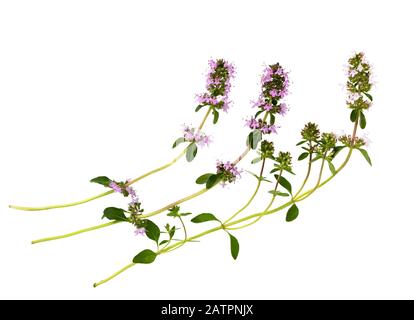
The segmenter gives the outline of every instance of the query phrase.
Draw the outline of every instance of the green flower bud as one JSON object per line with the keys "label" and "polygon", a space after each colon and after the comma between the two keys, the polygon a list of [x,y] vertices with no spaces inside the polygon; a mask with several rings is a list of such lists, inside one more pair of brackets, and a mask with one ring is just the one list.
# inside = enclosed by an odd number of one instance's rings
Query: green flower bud
{"label": "green flower bud", "polygon": [[277,163],[276,167],[281,170],[292,171],[292,158],[290,152],[279,152],[278,156],[275,159],[276,163]]}
{"label": "green flower bud", "polygon": [[333,133],[323,133],[321,139],[319,143],[320,151],[322,153],[324,153],[332,149],[336,146],[337,138],[335,134]]}
{"label": "green flower bud", "polygon": [[302,130],[301,133],[303,139],[308,141],[312,141],[316,142],[319,138],[320,136],[320,132],[317,124],[309,122],[309,123],[306,124]]}
{"label": "green flower bud", "polygon": [[261,143],[260,151],[261,157],[262,159],[269,158],[273,158],[274,149],[274,145],[273,142],[270,142],[266,140],[263,140]]}

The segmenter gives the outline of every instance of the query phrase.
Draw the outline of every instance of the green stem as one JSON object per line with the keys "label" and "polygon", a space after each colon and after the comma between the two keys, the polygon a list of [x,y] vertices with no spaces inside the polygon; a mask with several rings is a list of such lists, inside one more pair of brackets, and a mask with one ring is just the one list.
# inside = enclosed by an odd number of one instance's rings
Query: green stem
{"label": "green stem", "polygon": [[38,243],[56,240],[70,237],[83,233],[104,228],[118,223],[121,221],[112,221],[110,222],[91,227],[83,229],[73,232],[62,235],[44,238],[32,241],[32,244],[36,244]]}
{"label": "green stem", "polygon": [[304,180],[301,186],[294,196],[293,198],[296,198],[298,196],[305,186],[309,178],[311,172],[312,160],[312,146],[310,141],[309,143],[309,147],[310,151],[308,167],[306,175]]}
{"label": "green stem", "polygon": [[[277,179],[274,190],[274,193],[272,197],[270,202],[263,212],[265,213],[266,212],[270,209],[276,197],[276,192],[279,185],[279,181],[281,176],[282,176],[283,170],[284,169],[280,170],[278,179]],[[258,222],[262,217],[263,216],[259,216],[253,221],[252,221],[245,225],[236,227],[232,227],[226,228],[229,230],[236,230],[240,229],[245,228],[254,224]]]}
{"label": "green stem", "polygon": [[[29,207],[13,205],[9,205],[9,208],[26,211],[37,211],[48,210],[52,209],[69,207],[78,205],[86,203],[106,196],[115,192],[112,190],[110,190],[99,194],[79,201],[64,204],[60,204],[38,207]],[[168,163],[150,171],[136,178],[131,180],[127,185],[131,185],[143,179],[156,173],[164,170],[168,168],[174,164],[186,154],[186,147],[178,156]],[[201,131],[211,111],[211,106],[205,114],[199,127],[198,128],[198,132]]]}
{"label": "green stem", "polygon": [[129,264],[123,268],[116,272],[114,274],[107,278],[99,282],[95,283],[94,283],[93,287],[97,288],[96,287],[105,283],[109,281],[122,273],[132,267],[135,266],[135,263],[131,263]]}
{"label": "green stem", "polygon": [[203,118],[202,121],[199,126],[197,130],[197,132],[200,132],[205,124],[206,121],[209,115],[212,110],[212,109],[211,105]]}
{"label": "green stem", "polygon": [[254,192],[246,204],[236,212],[229,218],[223,223],[225,224],[227,223],[236,217],[237,215],[243,211],[249,206],[256,196],[260,188],[262,180],[264,168],[265,166],[265,159],[263,159],[259,177],[258,182],[257,184]]}

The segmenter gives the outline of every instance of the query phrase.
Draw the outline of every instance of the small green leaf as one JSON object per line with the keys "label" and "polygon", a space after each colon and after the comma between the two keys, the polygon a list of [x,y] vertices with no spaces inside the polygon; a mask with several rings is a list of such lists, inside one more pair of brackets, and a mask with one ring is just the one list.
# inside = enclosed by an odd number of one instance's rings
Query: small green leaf
{"label": "small green leaf", "polygon": [[234,260],[236,260],[238,256],[239,252],[239,244],[238,240],[234,236],[229,233],[230,241],[231,250],[231,254]]}
{"label": "small green leaf", "polygon": [[175,233],[176,229],[176,227],[174,226],[168,231],[170,239],[172,239]]}
{"label": "small green leaf", "polygon": [[327,160],[329,167],[330,170],[333,175],[337,174],[336,173],[336,170],[332,162],[328,160]]}
{"label": "small green leaf", "polygon": [[360,118],[359,122],[361,129],[365,129],[366,125],[366,118],[363,112],[361,110],[360,114]]}
{"label": "small green leaf", "polygon": [[299,161],[306,159],[309,155],[309,153],[307,152],[305,152],[301,154],[298,158]]}
{"label": "small green leaf", "polygon": [[262,134],[260,130],[256,129],[248,134],[247,145],[252,149],[256,149],[258,144],[262,139]]}
{"label": "small green leaf", "polygon": [[365,92],[362,93],[371,101],[373,101],[373,97],[369,94]]}
{"label": "small green leaf", "polygon": [[180,213],[180,216],[187,216],[193,214],[189,212],[186,213]]}
{"label": "small green leaf", "polygon": [[289,222],[293,221],[294,220],[298,217],[299,213],[299,210],[295,203],[289,209],[286,216],[286,221]]}
{"label": "small green leaf", "polygon": [[315,158],[312,159],[312,163],[322,158],[322,155],[318,154]]}
{"label": "small green leaf", "polygon": [[206,105],[198,105],[195,110],[195,112],[197,112]]}
{"label": "small green leaf", "polygon": [[201,223],[209,221],[217,221],[221,222],[212,214],[210,213],[203,213],[198,215],[191,220],[191,222],[196,223]]}
{"label": "small green leaf", "polygon": [[264,110],[260,110],[255,114],[254,118],[257,118],[260,114],[264,112]]}
{"label": "small green leaf", "polygon": [[204,174],[197,178],[196,183],[199,184],[205,184],[212,175],[215,175],[212,173],[206,173],[208,174]]}
{"label": "small green leaf", "polygon": [[164,240],[160,242],[159,245],[162,246],[164,244],[168,243],[168,240]]}
{"label": "small green leaf", "polygon": [[276,174],[275,176],[276,180],[278,180],[280,185],[286,189],[291,195],[292,193],[292,188],[290,182],[282,176],[280,176]]}
{"label": "small green leaf", "polygon": [[372,163],[370,157],[368,153],[365,149],[360,148],[357,150],[359,150],[369,164],[371,167],[372,165]]}
{"label": "small green leaf", "polygon": [[145,229],[146,230],[146,234],[148,238],[158,243],[160,236],[161,233],[159,228],[155,223],[150,220],[146,219],[147,220],[143,220]]}
{"label": "small green leaf", "polygon": [[341,150],[345,148],[345,146],[337,146],[333,148],[333,152],[331,153],[330,158],[333,159],[338,155]]}
{"label": "small green leaf", "polygon": [[169,209],[169,213],[166,215],[172,217],[177,217],[179,216],[179,212],[180,208],[179,206],[175,206]]}
{"label": "small green leaf", "polygon": [[125,215],[125,210],[119,208],[113,207],[109,207],[104,210],[103,217],[101,218],[106,218],[110,220],[119,221],[123,221],[128,222],[129,220]]}
{"label": "small green leaf", "polygon": [[157,256],[157,254],[151,250],[147,249],[145,249],[136,255],[133,259],[133,263],[139,264],[137,263],[144,264],[148,264],[153,263]]}
{"label": "small green leaf", "polygon": [[109,185],[112,181],[112,180],[105,176],[100,176],[95,178],[94,178],[90,180],[90,182],[100,184],[106,187],[110,186]]}
{"label": "small green leaf", "polygon": [[350,116],[350,120],[353,122],[355,122],[357,117],[358,112],[360,112],[356,109],[353,109],[351,112]]}
{"label": "small green leaf", "polygon": [[219,183],[221,179],[220,178],[217,174],[214,174],[210,176],[207,180],[206,184],[206,188],[209,189],[213,187],[218,183]]}
{"label": "small green leaf", "polygon": [[193,142],[187,147],[186,154],[186,158],[188,162],[190,162],[196,157],[197,153],[197,145]]}
{"label": "small green leaf", "polygon": [[306,140],[303,140],[299,142],[295,145],[297,146],[301,145],[307,142]]}
{"label": "small green leaf", "polygon": [[260,157],[258,157],[254,159],[251,161],[251,164],[254,164],[259,162],[263,159]]}
{"label": "small green leaf", "polygon": [[288,197],[289,195],[288,193],[280,192],[281,191],[270,190],[269,193],[275,196],[277,196]]}
{"label": "small green leaf", "polygon": [[174,148],[180,144],[184,142],[185,142],[185,141],[184,137],[181,137],[177,139],[173,144],[172,148]]}
{"label": "small green leaf", "polygon": [[219,112],[215,109],[212,110],[213,114],[213,124],[216,124],[218,122],[219,116]]}

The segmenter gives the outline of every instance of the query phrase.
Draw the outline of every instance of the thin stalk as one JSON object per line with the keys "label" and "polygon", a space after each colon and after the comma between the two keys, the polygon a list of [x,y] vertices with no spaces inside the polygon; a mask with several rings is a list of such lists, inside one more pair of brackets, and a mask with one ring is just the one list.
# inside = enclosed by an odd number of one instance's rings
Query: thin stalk
{"label": "thin stalk", "polygon": [[87,232],[100,229],[103,228],[119,223],[121,221],[112,221],[107,223],[106,223],[87,228],[83,229],[73,232],[61,235],[44,238],[32,241],[31,243],[34,244],[56,240],[61,239],[68,238],[77,235]]}
{"label": "thin stalk", "polygon": [[197,130],[197,133],[199,133],[202,129],[205,124],[206,121],[209,115],[212,110],[212,109],[211,105],[208,109],[208,110],[202,120],[202,121],[199,126]]}
{"label": "thin stalk", "polygon": [[311,172],[312,162],[312,146],[310,141],[309,146],[310,151],[308,167],[306,175],[304,180],[301,186],[294,196],[293,198],[297,198],[295,197],[298,196],[305,186],[309,178]]}
{"label": "thin stalk", "polygon": [[258,181],[255,190],[252,195],[249,199],[245,205],[236,212],[229,218],[223,223],[225,224],[233,219],[240,213],[243,211],[249,206],[256,196],[260,188],[262,180],[264,168],[265,166],[265,160],[267,159],[263,159]]}
{"label": "thin stalk", "polygon": [[[273,204],[276,197],[276,192],[279,185],[279,181],[281,176],[282,176],[283,170],[279,170],[279,175],[275,185],[274,192],[272,196],[271,200],[263,212],[265,213],[266,212],[270,209]],[[236,230],[244,228],[252,225],[258,222],[262,217],[263,216],[259,216],[253,221],[252,221],[245,225],[236,227],[228,227],[225,229],[232,230]]]}
{"label": "thin stalk", "polygon": [[[38,207],[30,207],[14,205],[9,205],[9,208],[26,211],[40,211],[53,209],[60,208],[70,207],[86,203],[106,196],[115,192],[112,190],[110,190],[99,194],[82,200],[64,204],[60,204]],[[174,164],[185,155],[187,148],[185,148],[178,156],[171,161],[136,178],[131,180],[131,181],[125,185],[131,185],[143,179],[156,173],[164,170],[168,168]],[[197,132],[201,131],[211,111],[211,106],[205,114],[199,127],[198,128]]]}
{"label": "thin stalk", "polygon": [[122,273],[132,267],[135,266],[135,263],[131,263],[129,264],[123,268],[116,272],[114,274],[107,278],[99,282],[93,284],[93,287],[97,288],[96,287],[105,283],[109,281]]}

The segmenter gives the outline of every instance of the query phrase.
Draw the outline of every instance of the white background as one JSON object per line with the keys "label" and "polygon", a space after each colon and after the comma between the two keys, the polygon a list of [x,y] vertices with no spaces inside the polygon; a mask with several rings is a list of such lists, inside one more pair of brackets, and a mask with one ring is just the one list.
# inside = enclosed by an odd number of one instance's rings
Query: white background
{"label": "white background", "polygon": [[[413,252],[414,218],[412,207],[412,93],[413,81],[412,10],[410,1],[208,1],[24,1],[2,1],[0,5],[0,134],[1,138],[0,229],[0,298],[104,298],[149,299],[246,298],[250,299],[331,298],[414,298]],[[268,217],[253,227],[235,233],[242,247],[236,263],[230,256],[228,238],[224,233],[217,233],[160,258],[153,265],[137,266],[105,285],[93,290],[92,284],[127,264],[136,253],[150,245],[144,238],[134,237],[131,225],[120,225],[72,238],[33,246],[29,240],[67,232],[100,223],[101,211],[108,205],[122,206],[125,202],[118,194],[78,207],[40,212],[24,212],[8,209],[8,204],[41,205],[75,200],[101,192],[101,187],[87,182],[92,176],[105,175],[119,179],[131,178],[173,158],[178,150],[171,150],[171,144],[179,135],[182,122],[198,124],[202,115],[194,113],[194,95],[204,89],[204,75],[209,57],[223,57],[237,64],[237,76],[232,94],[235,105],[214,128],[209,120],[206,131],[214,136],[215,144],[201,151],[193,164],[182,163],[136,186],[147,212],[197,190],[194,180],[197,176],[212,169],[216,159],[234,159],[243,149],[247,131],[242,120],[252,113],[249,101],[258,97],[259,78],[264,65],[279,62],[289,70],[292,82],[288,100],[291,110],[280,122],[282,128],[275,140],[278,150],[290,150],[296,158],[300,152],[294,145],[305,122],[316,121],[324,131],[350,132],[349,112],[344,101],[344,64],[355,50],[363,50],[373,65],[377,84],[373,93],[375,104],[367,114],[367,131],[372,142],[369,149],[374,165],[371,169],[360,154],[355,154],[347,168],[328,185],[300,205],[301,215],[294,223],[285,223],[283,214]],[[184,211],[211,212],[224,218],[240,207],[253,190],[255,179],[245,174],[240,182],[225,189],[219,188],[182,206]],[[267,185],[247,213],[256,212],[264,207],[269,198]],[[242,164],[244,169],[259,170],[248,164],[254,155],[250,154]],[[302,162],[296,169],[299,177],[304,170]],[[203,227],[191,225],[193,234]]]}

